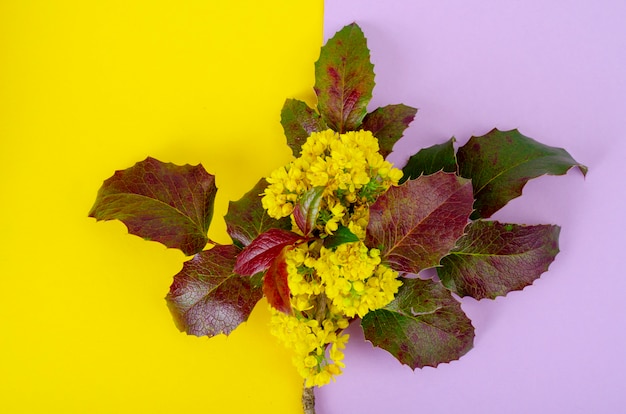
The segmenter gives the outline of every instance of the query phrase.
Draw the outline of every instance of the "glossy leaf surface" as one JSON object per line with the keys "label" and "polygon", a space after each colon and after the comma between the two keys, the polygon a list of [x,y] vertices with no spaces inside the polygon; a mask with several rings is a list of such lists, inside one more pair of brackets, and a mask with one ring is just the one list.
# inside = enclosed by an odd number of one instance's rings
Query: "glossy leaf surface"
{"label": "glossy leaf surface", "polygon": [[374,85],[374,77],[373,66],[370,61],[370,54],[364,34],[358,25],[354,23],[344,27],[322,47],[319,59],[315,64],[315,82],[314,89],[318,99],[318,109],[323,119],[328,127],[340,133],[358,129],[367,113],[367,106],[371,98]]}
{"label": "glossy leaf surface", "polygon": [[341,224],[335,232],[324,239],[324,247],[331,249],[339,246],[346,243],[359,241],[358,236],[351,232],[349,228],[342,225]]}
{"label": "glossy leaf surface", "polygon": [[423,269],[438,265],[441,258],[453,248],[457,239],[462,235],[472,209],[473,200],[471,182],[453,174],[439,172],[434,174],[411,180],[398,187],[392,187],[377,199],[370,209],[370,219],[367,230],[366,245],[372,248],[380,248],[383,260],[396,271],[416,274]]}
{"label": "glossy leaf surface", "polygon": [[439,171],[454,173],[457,171],[457,163],[453,144],[456,140],[452,138],[446,142],[422,149],[414,155],[410,157],[406,165],[402,170],[404,175],[400,181],[402,183],[410,179],[414,179],[422,175],[429,175]]}
{"label": "glossy leaf surface", "polygon": [[130,233],[148,240],[158,241],[168,247],[180,249],[189,256],[202,250],[208,242],[207,234],[213,213],[215,196],[217,191],[214,176],[207,173],[201,165],[193,166],[187,165],[181,166],[161,162],[153,158],[148,158],[128,169],[117,172],[104,182],[98,193],[96,201],[88,215],[99,220],[107,220],[118,219],[126,225]]}
{"label": "glossy leaf surface", "polygon": [[466,228],[467,233],[460,239],[456,248],[441,261],[442,267],[437,269],[438,275],[444,285],[460,296],[470,296],[476,299],[493,298],[504,295],[513,290],[520,290],[529,285],[543,273],[553,261],[559,251],[558,242],[560,227],[553,225],[543,225],[527,226],[515,224],[504,224],[494,221],[477,220]]}
{"label": "glossy leaf surface", "polygon": [[291,221],[287,218],[276,220],[270,217],[262,206],[260,193],[261,195],[267,186],[265,179],[261,179],[253,188],[238,200],[229,203],[228,211],[224,218],[227,227],[227,231],[233,240],[233,242],[241,247],[247,246],[261,234],[273,228],[278,228],[287,230],[291,228]]}
{"label": "glossy leaf surface", "polygon": [[169,308],[179,329],[191,335],[210,337],[221,333],[228,334],[248,318],[255,305],[262,296],[262,289],[260,285],[260,277],[252,278],[235,274],[233,270],[236,256],[240,250],[232,244],[213,248],[199,253],[190,260],[184,263],[183,268],[175,277],[166,299]]}
{"label": "glossy leaf surface", "polygon": [[457,153],[459,168],[459,174],[464,177],[472,179],[476,201],[475,206],[476,211],[472,214],[472,219],[489,217],[513,199],[521,195],[523,188],[528,180],[547,174],[554,175],[564,175],[571,167],[578,167],[584,175],[588,169],[573,159],[568,152],[561,148],[550,147],[523,135],[516,130],[504,131],[494,129],[484,136],[472,137],[464,146],[460,147]]}
{"label": "glossy leaf surface", "polygon": [[290,147],[294,156],[299,157],[302,146],[312,132],[318,132],[327,129],[326,125],[319,114],[313,109],[308,106],[305,102],[294,99],[287,99],[281,111],[281,121],[287,141],[288,146]]}
{"label": "glossy leaf surface", "polygon": [[280,229],[270,229],[258,237],[239,254],[236,261],[234,271],[239,274],[244,275],[253,275],[259,272],[267,270],[271,264],[280,254],[284,247],[294,244],[304,238],[296,233]]}
{"label": "glossy leaf surface", "polygon": [[371,341],[373,345],[385,349],[400,361],[413,369],[428,366],[434,367],[439,364],[456,360],[469,351],[473,346],[474,330],[470,320],[461,309],[460,303],[453,298],[448,290],[433,280],[405,279],[394,300],[384,308],[367,313],[363,318],[361,323],[367,340]]}
{"label": "glossy leaf surface", "polygon": [[394,144],[402,137],[405,130],[414,119],[417,112],[416,108],[411,107],[401,104],[396,104],[378,108],[364,117],[363,121],[362,128],[371,132],[378,139],[381,154],[385,158],[392,152]]}
{"label": "glossy leaf surface", "polygon": [[320,210],[320,207],[325,187],[321,186],[319,187],[315,187],[310,189],[303,194],[294,208],[293,213],[292,213],[297,226],[302,231],[305,236],[308,236],[315,227]]}
{"label": "glossy leaf surface", "polygon": [[289,247],[283,249],[276,259],[271,264],[264,276],[263,281],[263,292],[268,301],[271,306],[280,311],[288,314],[292,314],[292,310],[290,300],[290,290],[288,284],[288,279],[287,264],[285,260],[285,252]]}

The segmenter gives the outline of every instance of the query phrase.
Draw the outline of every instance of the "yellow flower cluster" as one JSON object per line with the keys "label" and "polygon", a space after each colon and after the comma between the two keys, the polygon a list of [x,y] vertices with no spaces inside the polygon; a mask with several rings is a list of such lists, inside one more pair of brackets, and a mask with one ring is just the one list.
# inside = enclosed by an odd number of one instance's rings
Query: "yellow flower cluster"
{"label": "yellow flower cluster", "polygon": [[343,350],[350,335],[342,333],[348,325],[348,320],[340,317],[336,320],[326,319],[321,322],[298,315],[294,316],[288,315],[271,308],[272,315],[271,320],[271,333],[281,340],[286,346],[294,351],[293,362],[301,376],[305,378],[305,385],[309,387],[326,385],[336,375],[340,375],[344,366],[342,361],[344,357]]}
{"label": "yellow flower cluster", "polygon": [[[369,249],[364,243],[369,217],[369,204],[401,178],[402,172],[383,159],[379,152],[378,141],[370,132],[360,131],[341,134],[329,131],[313,133],[302,147],[301,155],[287,166],[277,169],[267,178],[268,184],[262,199],[263,207],[276,219],[291,216],[294,231],[299,231],[292,211],[306,192],[317,187],[323,187],[322,199],[313,237],[307,242],[289,247],[284,254],[293,315],[288,315],[272,308],[271,331],[282,342],[294,351],[294,363],[309,387],[326,385],[336,375],[340,374],[343,367],[343,351],[349,336],[343,332],[353,317],[362,317],[370,311],[384,307],[392,301],[400,285],[397,272],[382,264],[379,249]],[[324,246],[325,239],[333,234],[340,226],[347,228],[360,241],[346,242],[330,248]]]}
{"label": "yellow flower cluster", "polygon": [[262,199],[263,206],[271,217],[278,219],[289,216],[302,194],[315,187],[324,187],[323,200],[321,207],[327,214],[321,217],[320,229],[329,234],[336,231],[349,206],[356,207],[370,203],[379,195],[392,185],[396,185],[402,176],[402,171],[393,167],[379,152],[378,140],[368,131],[353,131],[342,134],[329,130],[313,133],[302,146],[300,156],[289,164],[274,171],[267,179],[269,184]]}
{"label": "yellow flower cluster", "polygon": [[397,278],[398,273],[380,263],[380,252],[376,249],[369,249],[361,242],[341,244],[336,250],[321,248],[320,257],[315,263],[315,270],[325,288],[325,293],[339,312],[351,318],[357,316],[362,317],[371,310],[380,308],[392,301],[401,283]]}
{"label": "yellow flower cluster", "polygon": [[299,372],[306,380],[307,386],[321,386],[326,384],[336,375],[340,374],[343,367],[343,350],[349,337],[342,331],[348,326],[350,319],[356,316],[362,317],[369,311],[383,307],[392,301],[401,283],[397,278],[397,272],[381,264],[378,249],[369,249],[361,242],[344,243],[333,250],[323,247],[322,242],[318,240],[310,244],[304,243],[286,251],[285,256],[293,315],[287,315],[272,308],[271,331],[289,348],[295,351],[293,361]]}

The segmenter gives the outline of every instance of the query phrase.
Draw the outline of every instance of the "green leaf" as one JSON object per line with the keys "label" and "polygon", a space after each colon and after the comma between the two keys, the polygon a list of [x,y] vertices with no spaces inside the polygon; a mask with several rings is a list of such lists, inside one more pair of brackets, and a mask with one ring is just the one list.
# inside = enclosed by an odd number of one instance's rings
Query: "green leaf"
{"label": "green leaf", "polygon": [[457,360],[473,347],[474,330],[470,320],[461,309],[460,303],[455,300],[448,291],[439,284],[431,280],[405,279],[394,300],[384,308],[367,313],[363,318],[361,323],[367,340],[371,341],[373,345],[385,349],[400,361],[413,369],[428,366],[434,367],[441,363]]}
{"label": "green leaf", "polygon": [[457,163],[453,143],[456,141],[454,137],[444,143],[432,146],[421,150],[417,153],[410,157],[406,165],[403,169],[403,176],[399,183],[402,183],[410,179],[414,179],[422,175],[429,175],[439,171],[455,173],[457,170]]}
{"label": "green leaf", "polygon": [[370,61],[370,55],[365,36],[358,25],[354,23],[344,27],[322,47],[319,60],[315,64],[315,82],[314,89],[318,99],[318,108],[323,119],[328,127],[340,133],[358,129],[367,112],[367,106],[371,98],[374,85],[374,78],[373,65]]}
{"label": "green leaf", "polygon": [[391,153],[394,145],[403,135],[404,131],[414,119],[417,112],[416,108],[411,107],[401,104],[396,104],[378,108],[364,117],[363,121],[362,128],[371,132],[379,141],[380,152],[385,159]]}
{"label": "green leaf", "polygon": [[318,132],[328,129],[320,115],[316,113],[314,109],[310,108],[305,102],[293,99],[287,99],[281,111],[281,121],[287,141],[288,146],[290,147],[294,156],[298,158],[302,146],[306,141],[312,132]]}
{"label": "green leaf", "polygon": [[226,223],[228,233],[231,237],[234,243],[241,247],[247,246],[261,234],[273,228],[277,228],[287,230],[291,229],[291,222],[289,218],[284,218],[280,220],[276,220],[270,217],[262,206],[261,200],[261,196],[268,184],[265,179],[261,179],[253,188],[237,201],[230,202],[227,214],[223,217]]}
{"label": "green leaf", "polygon": [[546,271],[559,251],[558,242],[560,227],[553,225],[542,225],[528,226],[513,224],[504,224],[494,221],[477,220],[467,227],[467,234],[460,239],[456,248],[441,261],[442,267],[437,269],[438,275],[444,285],[460,296],[470,296],[476,299],[493,298],[504,295],[513,290],[520,290],[531,284]]}
{"label": "green leaf", "polygon": [[191,335],[212,337],[221,333],[228,334],[248,318],[255,305],[262,297],[262,289],[260,285],[260,276],[250,277],[237,275],[233,271],[236,256],[241,250],[233,245],[222,245],[199,253],[190,260],[184,263],[182,270],[175,276],[166,300],[175,322],[179,329]]}
{"label": "green leaf", "polygon": [[294,219],[298,228],[302,231],[305,236],[308,236],[315,227],[319,214],[322,196],[326,187],[321,186],[312,188],[304,193],[297,204],[294,208],[293,213]]}
{"label": "green leaf", "polygon": [[346,243],[359,241],[358,236],[351,232],[349,228],[342,225],[341,224],[335,232],[324,239],[324,246],[328,249],[332,249]]}
{"label": "green leaf", "polygon": [[473,199],[471,181],[452,174],[440,172],[408,181],[401,186],[391,188],[377,199],[370,209],[370,220],[367,228],[366,245],[372,248],[380,248],[383,260],[396,271],[416,274],[423,269],[438,265],[441,258],[453,248],[457,239],[462,235],[472,209]]}
{"label": "green leaf", "polygon": [[475,206],[476,211],[472,214],[472,219],[489,217],[513,199],[521,195],[524,186],[528,180],[545,174],[556,175],[564,175],[571,167],[577,167],[585,175],[588,168],[577,162],[564,149],[547,146],[521,134],[517,130],[503,131],[494,129],[482,137],[473,137],[457,151],[460,176],[472,179],[476,201]]}
{"label": "green leaf", "polygon": [[217,190],[214,176],[207,173],[201,165],[193,166],[188,165],[180,166],[169,163],[163,163],[151,157],[123,171],[116,171],[114,175],[105,181],[99,191],[94,205],[88,215],[99,220],[120,220],[127,226],[130,233],[148,240],[158,241],[168,247],[181,249],[188,256],[203,250],[208,241],[207,234],[212,217],[215,197]]}

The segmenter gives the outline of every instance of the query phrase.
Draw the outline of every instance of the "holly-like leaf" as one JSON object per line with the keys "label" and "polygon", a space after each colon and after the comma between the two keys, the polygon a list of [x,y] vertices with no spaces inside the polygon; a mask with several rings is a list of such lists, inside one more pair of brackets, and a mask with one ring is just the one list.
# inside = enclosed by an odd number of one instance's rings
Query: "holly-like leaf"
{"label": "holly-like leaf", "polygon": [[437,269],[438,275],[444,285],[451,290],[461,296],[470,296],[476,299],[493,298],[504,295],[513,290],[520,290],[531,284],[546,271],[559,251],[558,242],[560,227],[553,225],[543,225],[527,226],[515,224],[504,224],[494,221],[477,220],[466,228],[467,233],[459,240],[457,247],[441,261],[442,267]]}
{"label": "holly-like leaf", "polygon": [[253,188],[237,201],[229,203],[228,211],[224,218],[227,227],[227,231],[235,244],[241,247],[247,246],[261,234],[273,228],[286,229],[291,229],[291,222],[289,218],[285,218],[278,220],[271,218],[263,207],[261,201],[261,195],[267,186],[265,179],[261,179]]}
{"label": "holly-like leaf", "polygon": [[330,235],[324,239],[324,246],[328,249],[332,249],[337,247],[342,244],[359,241],[358,236],[351,232],[349,228],[342,225],[339,225],[338,229],[331,235]]}
{"label": "holly-like leaf", "polygon": [[366,339],[375,345],[388,351],[402,363],[408,365],[413,369],[428,366],[434,367],[441,363],[457,360],[473,347],[474,330],[470,320],[462,310],[459,302],[455,300],[447,290],[439,284],[431,280],[405,279],[394,300],[384,308],[369,312],[363,318],[361,322]]}
{"label": "holly-like leaf", "polygon": [[175,276],[166,300],[175,322],[179,329],[191,335],[212,337],[221,333],[228,334],[248,318],[255,305],[262,296],[262,290],[259,277],[253,278],[246,276],[241,276],[233,272],[236,256],[241,250],[233,245],[222,245],[199,253],[190,260],[184,263],[182,270]]}
{"label": "holly-like leaf", "polygon": [[364,34],[358,25],[354,23],[344,27],[322,47],[319,59],[315,64],[315,82],[314,89],[318,99],[318,108],[322,117],[329,128],[341,133],[358,129],[367,112],[367,106],[372,96],[373,88],[375,84],[374,79],[373,65],[370,61],[370,54]]}
{"label": "holly-like leaf", "polygon": [[325,187],[321,186],[312,188],[304,193],[297,204],[294,208],[293,213],[294,219],[298,227],[302,232],[307,237],[314,228],[316,224]]}
{"label": "holly-like leaf", "polygon": [[284,247],[294,244],[304,239],[301,235],[288,231],[274,228],[267,231],[259,236],[240,253],[237,258],[234,269],[235,272],[242,275],[253,275],[257,273],[268,269],[273,261],[279,256]]}
{"label": "holly-like leaf", "polygon": [[366,245],[372,248],[379,248],[384,261],[396,271],[416,274],[423,269],[438,265],[441,258],[453,248],[457,239],[462,235],[472,209],[473,199],[471,181],[452,174],[440,172],[408,181],[401,186],[391,188],[377,199],[370,209],[370,219],[367,230]]}
{"label": "holly-like leaf", "polygon": [[454,137],[444,143],[422,149],[417,153],[410,157],[406,165],[403,169],[403,176],[399,183],[402,183],[410,179],[414,179],[422,175],[429,175],[439,171],[455,173],[457,170],[457,163],[453,143],[456,141]]}
{"label": "holly-like leaf", "polygon": [[362,127],[365,130],[371,131],[374,136],[378,139],[381,154],[385,158],[391,153],[394,145],[403,135],[404,131],[414,119],[417,112],[416,108],[410,107],[403,104],[397,104],[378,108],[364,117]]}
{"label": "holly-like leaf", "polygon": [[306,141],[312,132],[319,132],[327,129],[326,125],[319,114],[313,109],[308,106],[305,102],[294,99],[287,99],[281,111],[281,121],[287,141],[288,146],[290,147],[294,156],[298,158],[302,146]]}
{"label": "holly-like leaf", "polygon": [[547,146],[521,134],[518,130],[502,131],[494,129],[484,136],[472,137],[465,146],[460,147],[457,153],[460,175],[467,178],[471,178],[474,187],[475,205],[476,211],[472,214],[473,219],[489,217],[513,199],[521,195],[524,186],[528,180],[545,174],[556,175],[564,175],[571,167],[577,167],[585,176],[588,168],[573,159],[568,152],[561,148]]}
{"label": "holly-like leaf", "polygon": [[130,233],[148,240],[155,240],[169,247],[181,249],[188,256],[203,250],[208,241],[207,234],[213,213],[215,196],[217,191],[214,176],[207,173],[201,165],[193,166],[188,165],[180,166],[169,163],[164,163],[150,157],[126,170],[118,171],[104,182],[98,193],[96,201],[88,215],[99,220],[120,220],[127,226]]}
{"label": "holly-like leaf", "polygon": [[290,301],[290,290],[288,284],[288,279],[287,264],[285,260],[285,252],[289,247],[283,249],[276,259],[272,263],[265,274],[263,281],[263,292],[268,301],[269,304],[276,309],[287,314],[293,314]]}

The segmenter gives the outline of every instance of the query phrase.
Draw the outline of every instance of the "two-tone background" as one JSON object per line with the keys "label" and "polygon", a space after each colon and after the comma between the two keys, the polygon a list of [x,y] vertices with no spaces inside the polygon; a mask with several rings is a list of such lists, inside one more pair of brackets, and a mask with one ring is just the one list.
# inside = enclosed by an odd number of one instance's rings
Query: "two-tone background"
{"label": "two-tone background", "polygon": [[576,170],[563,177],[544,177],[528,183],[522,198],[513,201],[493,218],[508,222],[561,224],[561,252],[547,274],[530,287],[494,301],[462,301],[476,328],[475,348],[457,362],[412,372],[384,351],[372,348],[355,328],[347,349],[345,374],[317,392],[319,414],[352,413],[621,413],[626,402],[623,386],[626,381],[626,273],[624,269],[626,121],[626,2],[456,0],[440,1],[306,0],[232,1],[0,1],[0,413],[298,413],[301,383],[288,355],[267,330],[268,314],[262,303],[248,322],[229,337],[191,338],[175,329],[163,298],[185,258],[181,253],[127,234],[121,222],[98,223],[86,217],[102,180],[148,156],[179,164],[200,162],[217,177],[219,192],[211,238],[227,242],[222,216],[228,203],[244,194],[259,178],[291,159],[278,119],[284,98],[313,99],[313,64],[324,41],[344,25],[356,21],[367,35],[377,77],[372,108],[399,102],[420,108],[418,115],[391,157],[400,164],[418,149],[456,137],[460,144],[493,128],[516,129],[548,145],[562,147],[591,169],[585,181]]}

